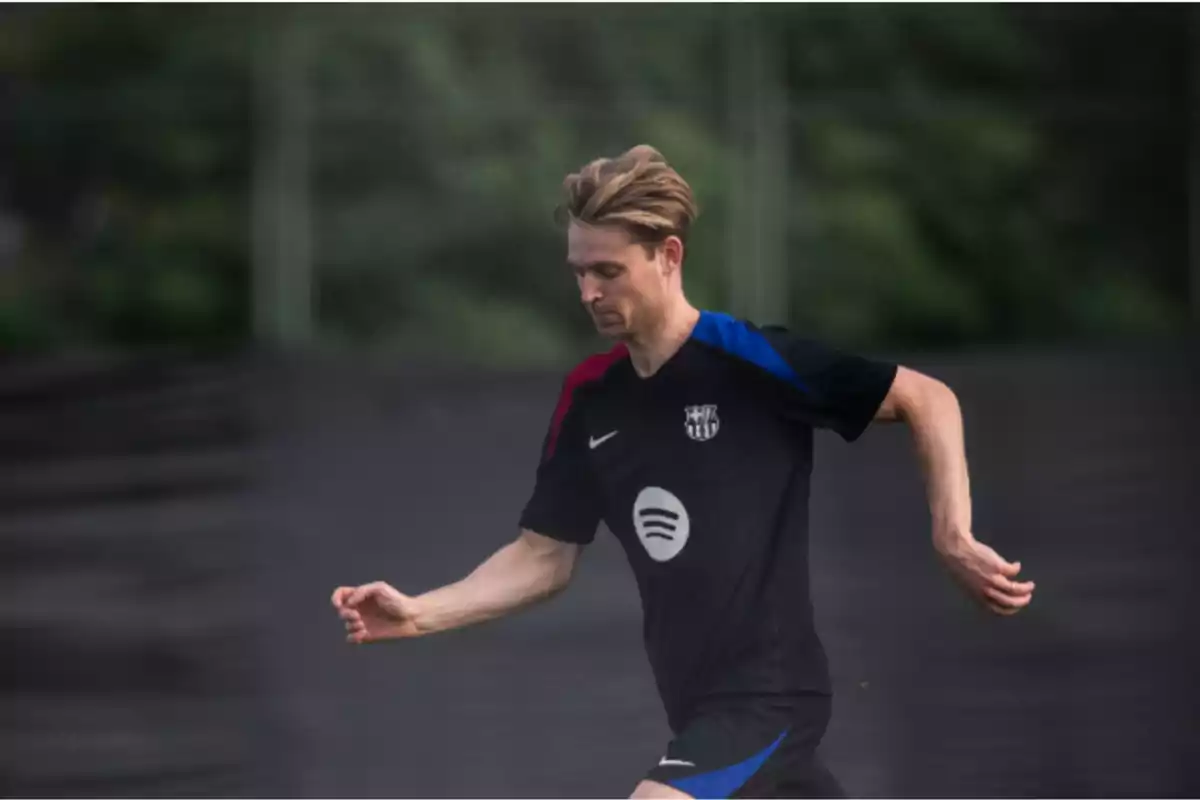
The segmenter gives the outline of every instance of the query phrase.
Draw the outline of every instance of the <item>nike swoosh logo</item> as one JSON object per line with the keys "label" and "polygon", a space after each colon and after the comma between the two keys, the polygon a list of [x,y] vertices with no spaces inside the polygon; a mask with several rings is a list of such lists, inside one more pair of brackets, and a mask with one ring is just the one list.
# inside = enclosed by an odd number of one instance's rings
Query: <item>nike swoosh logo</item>
{"label": "nike swoosh logo", "polygon": [[616,430],[597,438],[589,438],[589,448],[594,449],[613,437],[619,432]]}
{"label": "nike swoosh logo", "polygon": [[659,762],[659,766],[689,766],[693,767],[696,765],[692,762],[678,759],[671,759],[663,757]]}

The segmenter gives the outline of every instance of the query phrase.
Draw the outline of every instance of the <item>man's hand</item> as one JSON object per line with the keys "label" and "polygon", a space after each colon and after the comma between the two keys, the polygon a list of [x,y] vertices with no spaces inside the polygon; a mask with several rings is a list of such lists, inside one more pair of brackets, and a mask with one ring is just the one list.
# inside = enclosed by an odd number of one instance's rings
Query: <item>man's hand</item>
{"label": "man's hand", "polygon": [[492,620],[545,600],[563,591],[570,579],[582,547],[523,529],[517,539],[499,549],[462,580],[414,597],[403,594],[384,582],[375,582],[356,587],[338,587],[330,600],[345,623],[348,641],[356,644],[387,639],[423,636]]}
{"label": "man's hand", "polygon": [[935,537],[935,548],[954,578],[962,585],[973,598],[997,614],[1006,615],[1015,614],[1031,602],[1035,585],[1032,581],[1019,582],[1015,580],[1021,568],[1020,562],[1007,562],[992,548],[968,535]]}
{"label": "man's hand", "polygon": [[385,582],[375,582],[356,587],[338,587],[333,593],[331,600],[345,624],[348,642],[356,644],[369,643],[387,639],[419,636],[421,632],[416,623],[417,603],[413,598],[403,594]]}

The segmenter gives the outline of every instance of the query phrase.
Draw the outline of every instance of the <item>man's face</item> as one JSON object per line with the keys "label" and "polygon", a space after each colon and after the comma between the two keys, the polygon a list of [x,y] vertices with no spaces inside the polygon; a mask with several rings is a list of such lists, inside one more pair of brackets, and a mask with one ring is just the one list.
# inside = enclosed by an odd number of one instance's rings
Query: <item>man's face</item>
{"label": "man's face", "polygon": [[573,221],[568,228],[568,264],[576,275],[582,302],[602,335],[620,339],[630,338],[637,332],[651,329],[664,312],[670,286],[669,275],[678,268],[681,246],[675,237],[648,252],[646,247],[631,240],[630,235],[618,227],[591,227]]}

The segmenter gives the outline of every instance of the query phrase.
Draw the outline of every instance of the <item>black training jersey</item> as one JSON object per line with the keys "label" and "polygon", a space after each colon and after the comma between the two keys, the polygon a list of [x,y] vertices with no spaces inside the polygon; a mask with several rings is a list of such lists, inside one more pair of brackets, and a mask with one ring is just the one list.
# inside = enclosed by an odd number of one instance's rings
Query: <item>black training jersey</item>
{"label": "black training jersey", "polygon": [[897,367],[837,352],[778,328],[760,327],[724,314],[703,312],[689,339],[652,377],[638,377],[623,346],[586,360],[567,377],[545,439],[534,490],[522,514],[520,526],[557,539],[583,544],[592,541],[601,518],[622,544],[634,572],[643,604],[645,646],[670,723],[676,730],[699,701],[716,695],[830,692],[826,657],[815,632],[808,582],[807,517],[814,427],[831,428],[850,442],[864,431],[890,388]]}

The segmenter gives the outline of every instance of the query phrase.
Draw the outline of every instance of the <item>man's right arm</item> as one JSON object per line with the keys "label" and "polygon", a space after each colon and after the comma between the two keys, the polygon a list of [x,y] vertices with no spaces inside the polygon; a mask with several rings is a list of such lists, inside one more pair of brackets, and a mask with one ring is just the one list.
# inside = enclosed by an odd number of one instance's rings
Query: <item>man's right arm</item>
{"label": "man's right arm", "polygon": [[516,539],[496,552],[462,580],[414,598],[418,611],[415,620],[417,629],[423,634],[452,629],[493,619],[548,599],[561,592],[569,582],[581,549],[579,545],[556,540],[523,528]]}
{"label": "man's right arm", "polygon": [[416,597],[406,596],[384,582],[357,587],[338,587],[331,600],[346,623],[349,641],[358,643],[381,639],[420,636],[494,619],[553,596],[567,585],[582,547],[594,538],[601,516],[601,502],[589,464],[586,433],[580,408],[574,401],[575,389],[612,358],[606,357],[586,361],[566,379],[542,447],[534,489],[521,514],[519,537],[492,555],[462,580]]}
{"label": "man's right arm", "polygon": [[373,583],[358,587],[338,587],[331,600],[345,622],[349,641],[359,643],[427,635],[492,620],[543,601],[561,592],[569,582],[581,549],[580,545],[557,540],[523,528],[517,538],[496,552],[461,580],[415,597],[406,596],[386,583]]}

